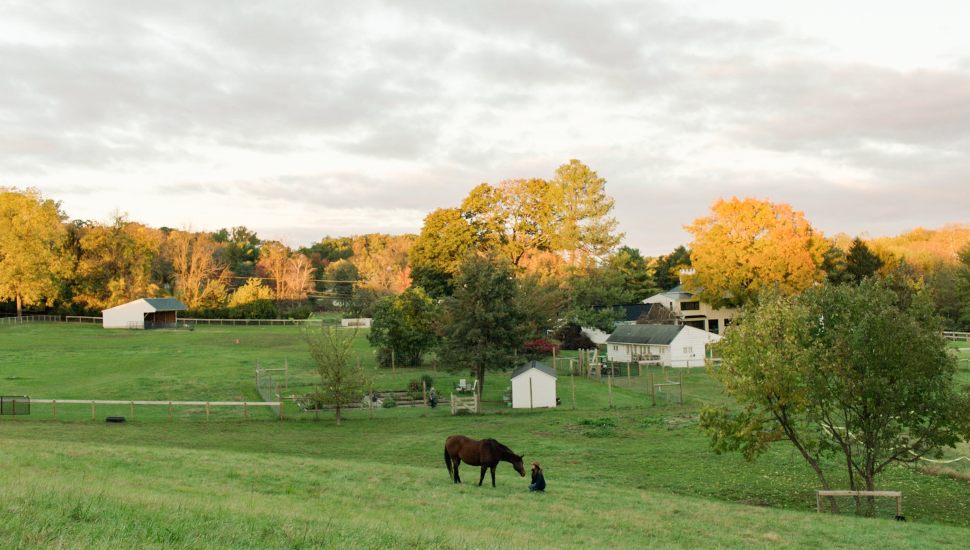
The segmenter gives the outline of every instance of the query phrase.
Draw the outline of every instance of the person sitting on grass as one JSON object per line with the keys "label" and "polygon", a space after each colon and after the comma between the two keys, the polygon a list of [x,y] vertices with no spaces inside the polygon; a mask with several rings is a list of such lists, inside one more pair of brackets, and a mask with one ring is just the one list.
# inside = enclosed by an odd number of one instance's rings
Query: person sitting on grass
{"label": "person sitting on grass", "polygon": [[544,492],[546,484],[542,470],[538,462],[532,462],[532,482],[529,486],[529,492]]}
{"label": "person sitting on grass", "polygon": [[429,393],[429,402],[431,408],[435,408],[438,401],[437,396],[437,392],[434,386],[431,386]]}

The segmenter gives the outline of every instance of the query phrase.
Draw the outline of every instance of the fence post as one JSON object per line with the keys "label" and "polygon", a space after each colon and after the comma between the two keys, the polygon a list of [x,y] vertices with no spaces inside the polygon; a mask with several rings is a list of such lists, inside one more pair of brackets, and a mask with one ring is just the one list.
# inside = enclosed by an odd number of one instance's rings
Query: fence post
{"label": "fence post", "polygon": [[130,415],[132,418],[133,420],[134,416],[134,403],[132,400],[130,403]]}
{"label": "fence post", "polygon": [[656,406],[655,388],[654,381],[653,371],[649,369],[649,380],[651,395],[652,402],[652,406]]}
{"label": "fence post", "polygon": [[209,421],[210,409],[209,402],[207,401],[205,405],[205,409],[206,419],[207,423]]}
{"label": "fence post", "polygon": [[243,403],[244,417],[244,418],[248,420],[249,417],[248,412],[248,403],[244,401]]}
{"label": "fence post", "polygon": [[614,408],[613,393],[613,383],[612,368],[607,378],[608,384],[609,406],[610,410]]}
{"label": "fence post", "polygon": [[422,394],[423,404],[426,409],[428,405],[427,390],[427,384],[425,380],[422,380]]}
{"label": "fence post", "polygon": [[684,374],[682,369],[680,372],[679,382],[680,400],[680,404],[683,404],[683,386]]}
{"label": "fence post", "polygon": [[96,406],[94,401],[91,402],[91,407],[92,421],[96,420]]}
{"label": "fence post", "polygon": [[56,408],[56,398],[54,401],[53,399],[51,403],[52,407],[52,418],[56,420],[57,415]]}
{"label": "fence post", "polygon": [[173,408],[172,401],[169,401],[168,407],[169,417],[170,422],[174,421],[173,414]]}
{"label": "fence post", "polygon": [[571,369],[570,376],[571,385],[572,393],[572,398],[573,410],[577,409],[576,408],[576,404],[575,383],[575,377]]}

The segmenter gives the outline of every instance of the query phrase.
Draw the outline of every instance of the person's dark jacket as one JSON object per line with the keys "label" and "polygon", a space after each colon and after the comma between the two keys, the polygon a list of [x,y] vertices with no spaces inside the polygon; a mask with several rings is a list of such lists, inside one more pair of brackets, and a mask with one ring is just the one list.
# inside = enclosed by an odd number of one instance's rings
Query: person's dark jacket
{"label": "person's dark jacket", "polygon": [[541,469],[532,469],[532,482],[529,488],[534,491],[544,491],[546,484],[543,474]]}

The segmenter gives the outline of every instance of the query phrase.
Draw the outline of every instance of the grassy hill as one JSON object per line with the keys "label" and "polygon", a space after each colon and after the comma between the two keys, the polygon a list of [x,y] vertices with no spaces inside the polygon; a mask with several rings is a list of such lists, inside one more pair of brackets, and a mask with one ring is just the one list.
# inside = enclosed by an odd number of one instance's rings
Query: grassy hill
{"label": "grassy hill", "polygon": [[[611,410],[606,384],[576,378],[577,410],[572,410],[569,378],[561,375],[559,391],[565,406],[553,411],[510,411],[500,404],[508,374],[492,374],[485,389],[490,415],[452,417],[447,409],[390,409],[352,412],[343,427],[290,410],[287,421],[240,421],[238,412],[225,412],[208,424],[198,412],[184,412],[174,423],[142,411],[125,426],[91,422],[86,408],[57,414],[72,421],[50,421],[46,406],[37,406],[30,418],[0,418],[0,546],[339,547],[640,547],[650,544],[672,547],[749,546],[874,546],[903,547],[961,545],[970,533],[970,484],[963,480],[894,467],[881,480],[882,488],[903,490],[907,523],[814,513],[815,479],[790,447],[780,443],[753,465],[734,455],[714,455],[696,424],[699,405],[723,399],[714,383],[700,370],[685,376],[685,402],[649,405],[645,377],[618,377]],[[55,325],[29,325],[0,330],[0,393],[62,398],[177,399],[256,399],[253,382],[254,361],[291,364],[295,385],[311,383],[313,375],[297,330],[290,328],[211,327],[189,332],[107,332],[98,328]],[[545,466],[550,486],[546,495],[532,495],[507,464],[499,466],[497,488],[473,486],[478,472],[463,468],[464,486],[451,485],[441,457],[444,437],[456,433],[497,439]],[[396,373],[379,372],[380,385],[399,388],[424,371],[402,368]],[[449,388],[458,375],[431,372],[440,388]],[[366,364],[373,367],[373,356],[362,339],[359,348]],[[891,518],[891,501],[879,506],[881,518]]]}

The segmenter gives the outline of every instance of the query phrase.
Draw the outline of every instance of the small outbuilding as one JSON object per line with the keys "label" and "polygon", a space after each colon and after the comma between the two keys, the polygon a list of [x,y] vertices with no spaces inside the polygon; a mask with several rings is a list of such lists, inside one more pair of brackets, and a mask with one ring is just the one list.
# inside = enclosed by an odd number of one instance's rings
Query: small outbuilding
{"label": "small outbuilding", "polygon": [[555,369],[539,361],[531,361],[514,370],[511,377],[512,397],[512,408],[555,408],[557,404],[556,384],[557,376]]}
{"label": "small outbuilding", "polygon": [[691,326],[681,325],[619,325],[607,340],[607,356],[610,361],[621,362],[644,362],[675,367],[688,367],[703,366],[705,362],[707,345],[721,340],[721,336]]}
{"label": "small outbuilding", "polygon": [[187,310],[187,306],[176,298],[143,298],[102,311],[103,327],[109,329],[133,329],[174,328],[177,324],[177,312]]}

